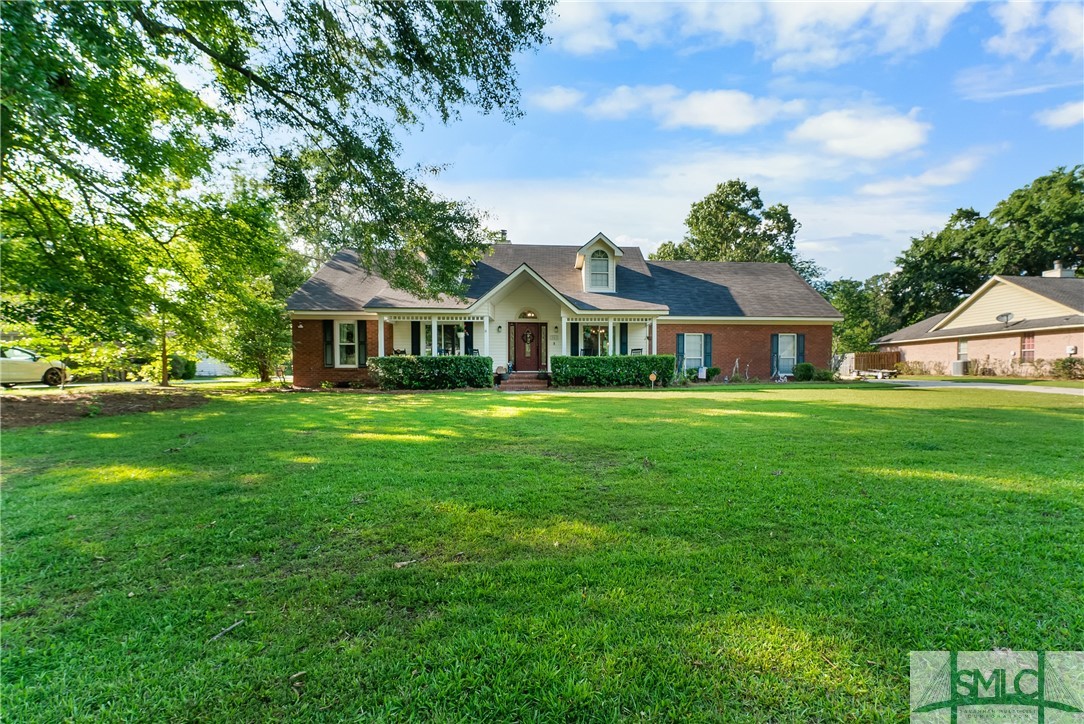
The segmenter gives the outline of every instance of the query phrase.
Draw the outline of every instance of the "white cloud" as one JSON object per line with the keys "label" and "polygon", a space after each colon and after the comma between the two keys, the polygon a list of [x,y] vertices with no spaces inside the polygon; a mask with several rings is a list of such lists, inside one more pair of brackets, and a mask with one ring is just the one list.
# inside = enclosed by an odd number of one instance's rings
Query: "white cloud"
{"label": "white cloud", "polygon": [[946,163],[932,168],[918,175],[901,178],[868,183],[858,188],[858,193],[875,196],[900,196],[920,193],[930,188],[952,186],[966,181],[981,165],[989,153],[981,150],[958,156]]}
{"label": "white cloud", "polygon": [[618,120],[639,112],[645,112],[655,117],[663,128],[705,128],[720,134],[740,134],[784,116],[792,116],[802,112],[806,104],[799,100],[786,101],[769,97],[758,98],[744,92],[735,90],[716,90],[684,92],[672,85],[646,86],[631,86],[623,85],[598,98],[585,108],[585,113],[591,118]]}
{"label": "white cloud", "polygon": [[585,111],[591,118],[608,119],[623,119],[636,112],[647,109],[651,110],[664,104],[680,94],[680,90],[671,85],[653,86],[630,86],[624,85],[616,88],[609,93],[595,100]]}
{"label": "white cloud", "polygon": [[1084,122],[1084,101],[1072,101],[1060,106],[1043,110],[1035,114],[1035,119],[1042,125],[1054,129],[1068,128]]}
{"label": "white cloud", "polygon": [[746,132],[754,127],[765,124],[782,115],[793,115],[802,111],[805,105],[800,101],[784,101],[773,98],[756,98],[744,92],[731,90],[693,92],[682,98],[665,103],[658,110],[665,128],[690,127],[706,128],[720,134],[738,134]]}
{"label": "white cloud", "polygon": [[1001,33],[986,40],[984,45],[990,52],[1023,60],[1031,58],[1039,49],[1042,44],[1042,38],[1034,30],[1041,24],[1041,7],[1033,2],[1007,2],[991,4],[990,13],[1001,26]]}
{"label": "white cloud", "polygon": [[[862,278],[891,269],[892,259],[906,247],[911,237],[942,226],[953,208],[939,209],[940,197],[894,195],[858,197],[844,193],[850,181],[875,170],[865,162],[816,152],[704,146],[662,149],[650,156],[632,173],[597,173],[545,179],[506,179],[465,183],[434,182],[437,190],[454,198],[469,198],[490,211],[493,226],[506,229],[515,244],[580,244],[601,230],[616,241],[638,245],[647,255],[665,240],[680,240],[685,233],[684,222],[691,203],[706,196],[720,181],[738,177],[759,188],[765,203],[787,203],[802,226],[796,246],[830,269],[830,275]],[[838,188],[838,192],[820,195],[822,189]]]}
{"label": "white cloud", "polygon": [[1007,2],[990,4],[990,13],[1001,27],[1001,32],[985,41],[985,48],[995,54],[1027,61],[1049,45],[1051,55],[1067,54],[1073,57],[1081,57],[1084,53],[1084,8],[1079,3],[1071,2],[1057,4],[1029,2]]}
{"label": "white cloud", "polygon": [[742,3],[560,3],[557,20],[550,28],[557,46],[573,54],[584,55],[612,50],[627,41],[641,48],[693,39],[709,45],[748,42],[754,46],[758,55],[773,61],[777,69],[798,70],[833,67],[874,54],[914,54],[938,45],[952,23],[968,6],[963,2],[907,3],[864,2]]}
{"label": "white cloud", "polygon": [[819,144],[825,150],[833,154],[866,159],[879,159],[910,151],[924,144],[931,126],[916,119],[918,109],[914,109],[906,116],[890,110],[869,108],[834,110],[807,119],[787,136],[791,141],[809,141]]}
{"label": "white cloud", "polygon": [[558,85],[554,85],[543,91],[528,94],[528,102],[535,106],[551,112],[559,112],[569,110],[579,105],[585,96],[582,91]]}
{"label": "white cloud", "polygon": [[982,65],[964,69],[957,73],[954,79],[954,88],[966,100],[989,101],[1012,97],[1038,94],[1063,87],[1080,87],[1080,69],[1069,64],[1050,61],[1042,61],[1037,63],[1026,64],[1010,63],[1003,65]]}
{"label": "white cloud", "polygon": [[1052,7],[1045,18],[1051,35],[1052,50],[1056,53],[1063,53],[1078,58],[1084,56],[1084,5],[1077,3],[1064,3]]}

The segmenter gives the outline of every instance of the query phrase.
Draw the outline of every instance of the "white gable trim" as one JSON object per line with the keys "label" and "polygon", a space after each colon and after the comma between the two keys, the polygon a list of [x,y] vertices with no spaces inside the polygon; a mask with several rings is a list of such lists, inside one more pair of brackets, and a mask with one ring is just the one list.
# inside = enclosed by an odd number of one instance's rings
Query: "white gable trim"
{"label": "white gable trim", "polygon": [[618,246],[601,232],[578,249],[576,254],[575,269],[581,269],[584,267],[587,251],[593,247],[602,244],[608,247],[614,259],[623,256],[623,252]]}
{"label": "white gable trim", "polygon": [[993,287],[1000,283],[1008,284],[1050,304],[1066,310],[1069,314],[1076,315],[1078,311],[1023,286],[1014,283],[1012,277],[1005,277],[995,274],[928,331],[926,334],[944,329],[952,321],[957,318],[973,304]]}
{"label": "white gable trim", "polygon": [[469,310],[477,310],[509,285],[520,276],[526,274],[537,282],[569,310],[576,309],[564,296],[527,264],[523,263],[492,289],[466,308]]}

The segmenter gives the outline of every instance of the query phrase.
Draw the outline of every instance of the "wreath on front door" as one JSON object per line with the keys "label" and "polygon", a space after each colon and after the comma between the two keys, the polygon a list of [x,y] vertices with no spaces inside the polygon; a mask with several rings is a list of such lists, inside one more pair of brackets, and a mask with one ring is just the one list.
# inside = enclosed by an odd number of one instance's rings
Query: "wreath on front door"
{"label": "wreath on front door", "polygon": [[525,345],[524,350],[524,354],[529,357],[531,354],[531,344],[534,340],[535,336],[532,331],[528,330],[524,332],[521,338]]}

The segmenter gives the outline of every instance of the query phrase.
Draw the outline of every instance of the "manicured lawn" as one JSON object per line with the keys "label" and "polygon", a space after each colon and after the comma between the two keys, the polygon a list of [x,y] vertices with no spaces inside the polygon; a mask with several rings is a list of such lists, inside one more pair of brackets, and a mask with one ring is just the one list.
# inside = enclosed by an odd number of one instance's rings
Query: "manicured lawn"
{"label": "manicured lawn", "polygon": [[456,720],[878,720],[906,718],[910,649],[1084,648],[1084,491],[1080,456],[1084,411],[1078,398],[977,390],[776,387],[645,393],[510,395],[492,392],[405,396],[302,394],[224,396],[196,409],[84,420],[3,434],[3,709],[6,720]]}

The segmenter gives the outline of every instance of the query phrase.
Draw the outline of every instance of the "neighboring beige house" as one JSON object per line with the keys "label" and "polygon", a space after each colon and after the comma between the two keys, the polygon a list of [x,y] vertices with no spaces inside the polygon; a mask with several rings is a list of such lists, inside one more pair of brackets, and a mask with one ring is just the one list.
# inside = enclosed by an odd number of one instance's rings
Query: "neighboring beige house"
{"label": "neighboring beige house", "polygon": [[875,340],[882,351],[899,351],[904,362],[923,365],[933,374],[963,374],[962,366],[952,363],[965,362],[987,374],[1037,375],[1048,372],[1048,365],[1055,359],[1080,355],[1084,350],[1084,278],[1076,278],[1073,272],[1056,263],[1054,269],[1043,273],[1042,277],[1020,276],[994,276],[949,313],[934,316]]}

